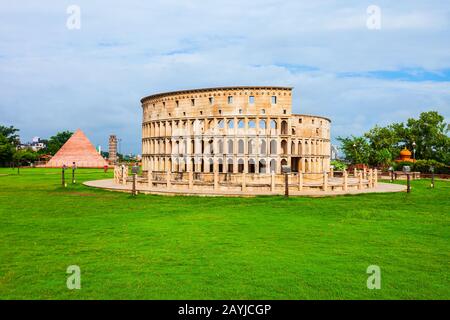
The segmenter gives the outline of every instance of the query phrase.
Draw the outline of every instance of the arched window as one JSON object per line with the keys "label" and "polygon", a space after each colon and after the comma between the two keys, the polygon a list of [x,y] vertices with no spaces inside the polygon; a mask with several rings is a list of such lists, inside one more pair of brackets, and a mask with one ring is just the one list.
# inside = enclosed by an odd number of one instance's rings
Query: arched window
{"label": "arched window", "polygon": [[282,140],[281,143],[282,154],[287,154],[287,142],[286,140]]}
{"label": "arched window", "polygon": [[222,119],[218,121],[218,127],[219,129],[223,129],[224,127],[224,120]]}
{"label": "arched window", "polygon": [[277,127],[277,122],[275,120],[271,120],[270,123],[270,128],[272,129],[276,129]]}
{"label": "arched window", "polygon": [[233,154],[234,153],[233,146],[233,140],[229,139],[231,140],[228,140],[228,152],[229,154]]}
{"label": "arched window", "polygon": [[277,144],[276,140],[271,140],[270,145],[270,154],[276,154],[277,152]]}
{"label": "arched window", "polygon": [[267,148],[265,139],[262,139],[260,143],[260,152],[262,155],[266,155],[267,153]]}
{"label": "arched window", "polygon": [[248,172],[251,173],[255,173],[255,161],[253,159],[249,159],[248,164]]}
{"label": "arched window", "polygon": [[234,118],[233,120],[229,120],[228,123],[228,127],[229,129],[233,129],[234,127]]}
{"label": "arched window", "polygon": [[229,158],[227,161],[227,166],[228,164],[227,170],[229,173],[233,173],[234,168],[233,167],[233,159]]}
{"label": "arched window", "polygon": [[255,140],[251,139],[249,140],[248,141],[248,154],[253,154],[254,152],[254,141]]}
{"label": "arched window", "polygon": [[266,121],[264,120],[260,120],[259,123],[259,128],[262,129],[266,129]]}
{"label": "arched window", "polygon": [[243,154],[244,152],[244,142],[241,138],[238,142],[238,152],[239,154]]}
{"label": "arched window", "polygon": [[259,173],[266,173],[266,161],[263,159],[262,158],[259,162]]}
{"label": "arched window", "polygon": [[276,160],[274,159],[273,158],[270,162],[270,172],[275,172],[276,174]]}
{"label": "arched window", "polygon": [[244,171],[244,161],[243,159],[239,159],[238,162],[238,171],[239,173],[243,173]]}
{"label": "arched window", "polygon": [[214,170],[214,163],[213,159],[209,159],[208,164],[209,162],[209,172],[213,172]]}
{"label": "arched window", "polygon": [[218,152],[219,154],[223,154],[224,153],[223,146],[223,140],[221,139],[219,139],[217,143],[218,145]]}
{"label": "arched window", "polygon": [[243,120],[239,120],[238,123],[238,127],[239,129],[243,129],[245,126],[244,121]]}
{"label": "arched window", "polygon": [[214,153],[213,146],[213,140],[209,140],[208,143],[208,148],[207,153],[212,154]]}
{"label": "arched window", "polygon": [[288,134],[288,126],[287,121],[282,121],[281,126],[281,134],[285,134],[284,135]]}
{"label": "arched window", "polygon": [[256,125],[254,120],[250,120],[248,123],[248,127],[249,129],[253,129],[256,128]]}

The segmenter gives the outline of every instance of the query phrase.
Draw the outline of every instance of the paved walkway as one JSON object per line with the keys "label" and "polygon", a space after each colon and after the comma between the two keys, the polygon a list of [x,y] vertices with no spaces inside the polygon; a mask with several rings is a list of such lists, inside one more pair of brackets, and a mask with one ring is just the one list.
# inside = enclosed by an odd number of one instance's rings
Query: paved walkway
{"label": "paved walkway", "polygon": [[[184,195],[207,196],[229,196],[248,197],[262,195],[283,195],[283,191],[270,192],[272,191],[262,191],[258,192],[250,191],[245,192],[239,191],[222,191],[184,190],[168,190],[164,188],[152,188],[151,190],[145,185],[138,184],[137,187],[138,192],[142,193],[146,193],[166,195]],[[406,186],[402,185],[386,183],[379,183],[376,188],[357,190],[341,191],[343,190],[335,191],[310,190],[298,191],[290,191],[290,195],[295,196],[304,196],[317,197],[350,194],[376,193],[395,192],[399,192],[406,191]],[[100,188],[113,191],[131,192],[132,184],[123,185],[119,184],[115,184],[113,179],[109,179],[105,180],[85,181],[83,184],[90,187]]]}

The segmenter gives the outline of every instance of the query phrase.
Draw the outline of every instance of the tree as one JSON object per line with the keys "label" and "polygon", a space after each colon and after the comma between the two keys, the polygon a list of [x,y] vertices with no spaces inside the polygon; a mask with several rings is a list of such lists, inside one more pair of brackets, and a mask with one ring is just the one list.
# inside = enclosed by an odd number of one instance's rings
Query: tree
{"label": "tree", "polygon": [[73,134],[73,132],[67,131],[62,131],[64,132],[59,132],[54,136],[50,137],[47,144],[46,151],[48,153],[52,155],[54,155],[67,141]]}
{"label": "tree", "polygon": [[387,166],[391,165],[392,161],[392,154],[388,148],[384,148],[380,149],[372,149],[370,159],[371,157],[371,164],[377,166],[387,167]]}
{"label": "tree", "polygon": [[7,139],[9,143],[15,146],[19,145],[20,143],[19,135],[15,134],[20,130],[12,126],[8,127],[0,125],[0,135],[1,135]]}
{"label": "tree", "polygon": [[420,114],[419,119],[410,118],[407,122],[407,128],[408,140],[406,144],[408,148],[413,149],[412,143],[416,142],[416,159],[432,159],[449,164],[450,162],[450,139],[447,135],[449,131],[449,124],[445,122],[444,117],[435,111],[430,111],[428,112],[424,112]]}
{"label": "tree", "polygon": [[370,155],[370,147],[368,142],[365,137],[356,137],[352,135],[351,137],[345,137],[347,138],[339,137],[337,138],[341,143],[343,151],[347,160],[354,164],[368,164]]}
{"label": "tree", "polygon": [[386,127],[382,127],[376,126],[364,134],[364,137],[367,138],[370,146],[369,164],[377,166],[380,165],[384,166],[390,163],[394,155],[398,154],[400,152],[403,138],[399,133],[401,126],[398,124],[394,124]]}
{"label": "tree", "polygon": [[37,159],[38,155],[37,153],[31,150],[25,149],[21,149],[23,150],[18,150],[14,153],[13,158],[14,162],[19,165],[26,165],[33,162]]}
{"label": "tree", "polygon": [[4,136],[4,135],[0,133],[0,165],[4,166],[5,165],[6,165],[12,161],[15,150],[15,148],[8,138]]}

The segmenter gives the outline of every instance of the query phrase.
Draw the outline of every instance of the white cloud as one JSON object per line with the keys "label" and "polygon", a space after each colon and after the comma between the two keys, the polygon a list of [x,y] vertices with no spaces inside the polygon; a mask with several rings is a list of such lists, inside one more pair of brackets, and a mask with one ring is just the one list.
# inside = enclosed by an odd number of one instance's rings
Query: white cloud
{"label": "white cloud", "polygon": [[[433,107],[450,118],[449,82],[414,82],[358,77],[338,77],[340,73],[416,68],[439,73],[450,68],[449,21],[450,5],[437,1],[380,1],[376,3],[382,10],[382,30],[372,31],[366,28],[366,9],[369,4],[356,1],[341,4],[334,1],[159,1],[95,2],[82,0],[77,3],[81,8],[81,31],[68,31],[65,26],[69,1],[25,1],[0,4],[0,18],[3,24],[0,33],[0,123],[17,125],[27,140],[35,135],[48,136],[57,130],[83,128],[95,143],[106,145],[108,134],[114,132],[123,138],[126,151],[139,151],[140,123],[141,112],[139,102],[140,97],[156,92],[206,86],[239,85],[286,85],[295,87],[294,111],[329,116],[333,121],[333,135],[359,134],[376,123],[384,124],[394,121],[401,121]],[[287,65],[300,67],[288,70]]]}

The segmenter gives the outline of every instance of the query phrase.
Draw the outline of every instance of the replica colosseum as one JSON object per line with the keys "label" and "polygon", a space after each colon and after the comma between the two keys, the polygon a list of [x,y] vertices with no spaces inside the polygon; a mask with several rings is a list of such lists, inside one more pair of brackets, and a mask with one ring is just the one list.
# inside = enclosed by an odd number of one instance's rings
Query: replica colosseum
{"label": "replica colosseum", "polygon": [[[292,87],[223,87],[215,88],[196,89],[154,94],[141,99],[143,120],[142,125],[142,174],[138,175],[136,166],[131,175],[126,165],[115,165],[114,180],[86,183],[92,186],[115,190],[132,190],[136,192],[165,194],[169,193],[209,195],[258,195],[289,194],[294,195],[355,193],[377,191],[378,181],[377,170],[371,170],[334,172],[330,164],[330,136],[331,120],[325,117],[292,113]],[[382,191],[400,191],[390,189],[385,187]]]}

